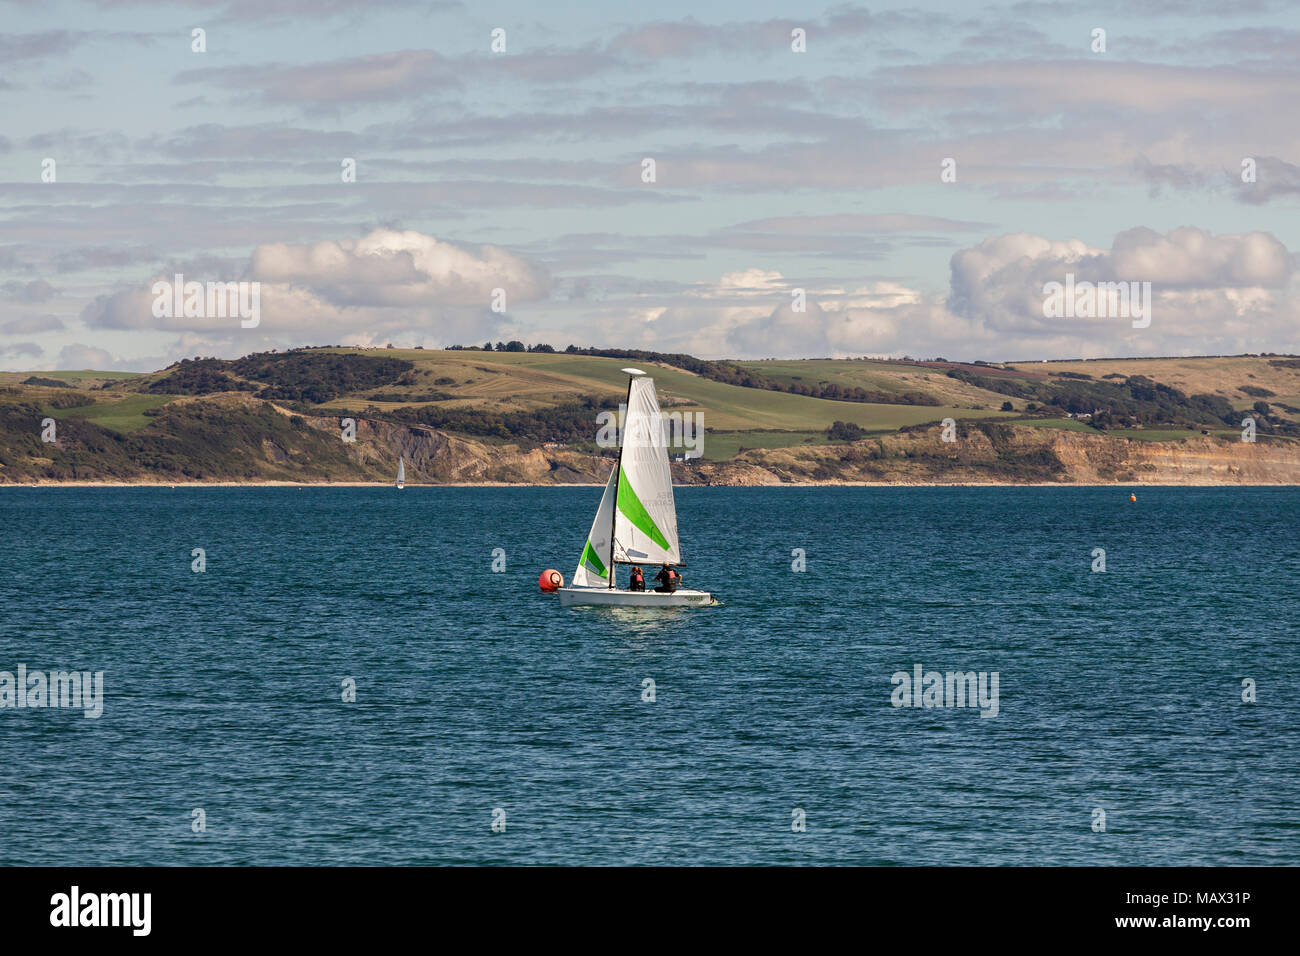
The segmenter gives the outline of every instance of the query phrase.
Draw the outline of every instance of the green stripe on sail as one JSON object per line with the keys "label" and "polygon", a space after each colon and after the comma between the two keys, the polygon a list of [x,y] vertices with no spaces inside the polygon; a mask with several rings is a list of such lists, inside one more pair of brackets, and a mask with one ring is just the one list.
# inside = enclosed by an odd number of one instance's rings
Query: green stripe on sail
{"label": "green stripe on sail", "polygon": [[586,544],[580,560],[580,564],[585,564],[597,570],[598,577],[606,577],[606,569],[589,540]]}
{"label": "green stripe on sail", "polygon": [[620,471],[617,498],[617,506],[632,524],[648,536],[660,547],[666,551],[670,550],[668,542],[644,507],[629,483],[625,472]]}

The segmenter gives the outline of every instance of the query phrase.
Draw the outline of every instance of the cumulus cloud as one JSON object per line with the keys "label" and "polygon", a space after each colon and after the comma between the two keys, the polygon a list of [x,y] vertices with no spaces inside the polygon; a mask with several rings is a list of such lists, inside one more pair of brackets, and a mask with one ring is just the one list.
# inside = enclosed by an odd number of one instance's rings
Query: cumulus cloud
{"label": "cumulus cloud", "polygon": [[[1033,357],[1095,357],[1135,354],[1218,354],[1300,347],[1300,291],[1295,280],[1295,257],[1274,237],[1265,233],[1215,235],[1194,227],[1182,227],[1163,234],[1139,227],[1118,234],[1107,250],[1073,239],[1062,240],[1021,233],[991,237],[952,256],[948,293],[929,292],[899,280],[879,280],[851,288],[809,288],[805,311],[796,311],[789,294],[790,280],[771,270],[751,269],[726,275],[681,298],[694,300],[644,313],[627,328],[647,347],[694,352],[715,357],[921,355],[998,360]],[[1079,282],[1151,282],[1153,299],[1151,327],[1134,330],[1131,317],[1051,318],[1044,316],[1044,284],[1064,281],[1068,272]],[[717,298],[714,309],[701,304]]]}
{"label": "cumulus cloud", "polygon": [[448,305],[488,305],[494,288],[506,289],[508,300],[525,301],[538,298],[547,291],[550,282],[544,271],[500,248],[486,245],[472,251],[418,232],[379,229],[358,240],[327,241],[304,245],[277,244],[260,246],[253,252],[251,278],[265,282],[306,286],[321,297],[339,306],[409,306],[432,302]]}
{"label": "cumulus cloud", "polygon": [[780,272],[776,271],[752,268],[747,270],[725,274],[719,280],[716,285],[708,289],[700,290],[697,294],[711,297],[722,296],[745,296],[768,295],[784,290],[788,285]]}
{"label": "cumulus cloud", "polygon": [[[953,255],[947,309],[978,327],[1005,335],[1060,337],[1065,330],[1060,319],[1043,315],[1044,286],[1050,282],[1064,283],[1071,274],[1076,282],[1150,282],[1157,309],[1166,317],[1160,335],[1183,347],[1199,339],[1207,352],[1223,345],[1223,331],[1244,314],[1273,316],[1278,331],[1295,340],[1283,317],[1294,302],[1286,290],[1295,272],[1295,257],[1272,235],[1259,232],[1215,236],[1197,227],[1181,227],[1162,235],[1146,228],[1130,229],[1116,236],[1109,251],[1091,247],[1078,240],[1051,240],[1027,233],[993,237]],[[1097,335],[1097,326],[1107,326],[1112,354],[1121,354],[1133,344],[1122,333],[1129,320],[1117,315],[1086,320],[1089,330],[1077,329],[1080,337]],[[1235,336],[1231,340],[1247,348],[1250,342]]]}
{"label": "cumulus cloud", "polygon": [[895,308],[900,306],[920,304],[922,297],[921,293],[902,284],[890,281],[880,281],[867,284],[847,294],[842,301],[830,301],[825,308],[832,310],[843,308]]}
{"label": "cumulus cloud", "polygon": [[[428,344],[450,344],[495,334],[507,320],[492,309],[496,290],[503,290],[506,309],[547,296],[552,282],[544,269],[497,246],[462,247],[416,231],[377,229],[360,239],[332,240],[297,245],[276,243],[256,247],[239,276],[183,273],[185,282],[258,282],[261,319],[258,334],[282,335],[296,344],[369,341],[404,331],[433,340]],[[137,286],[97,297],[83,309],[81,319],[90,327],[110,329],[155,329],[219,334],[238,326],[238,319],[214,315],[154,317],[154,282],[174,282],[172,274],[160,274]]]}
{"label": "cumulus cloud", "polygon": [[1268,233],[1256,232],[1215,236],[1197,227],[1181,227],[1163,236],[1147,228],[1135,228],[1119,234],[1114,241],[1111,256],[1118,279],[1149,281],[1163,285],[1200,288],[1229,287],[1283,287],[1295,271],[1295,259],[1281,242]]}
{"label": "cumulus cloud", "polygon": [[1023,332],[1052,327],[1042,313],[1043,287],[1046,282],[1063,280],[1069,270],[1094,279],[1104,252],[1078,240],[1052,240],[1032,234],[1018,233],[987,238],[977,245],[954,254],[950,262],[950,286],[946,306],[953,314],[996,331]]}
{"label": "cumulus cloud", "polygon": [[726,335],[727,354],[749,357],[840,357],[865,355],[950,354],[972,338],[971,324],[949,312],[937,298],[893,282],[877,283],[838,297],[832,296],[808,300],[804,312],[796,312],[792,303],[782,303],[769,313],[749,321],[733,324]]}

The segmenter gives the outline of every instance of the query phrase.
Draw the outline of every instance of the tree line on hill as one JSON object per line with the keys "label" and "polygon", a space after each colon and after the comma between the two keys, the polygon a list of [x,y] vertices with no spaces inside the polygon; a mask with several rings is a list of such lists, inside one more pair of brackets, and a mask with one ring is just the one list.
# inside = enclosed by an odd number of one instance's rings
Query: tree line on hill
{"label": "tree line on hill", "polygon": [[786,382],[767,376],[756,370],[725,360],[706,360],[684,353],[665,353],[649,350],[598,348],[582,348],[571,344],[560,353],[548,344],[527,345],[517,340],[509,342],[486,343],[481,347],[453,345],[448,350],[457,351],[539,352],[545,353],[595,356],[664,364],[690,372],[713,381],[736,386],[782,392],[829,400],[865,403],[935,406],[942,404],[937,398],[920,391],[895,392],[829,383]]}
{"label": "tree line on hill", "polygon": [[593,441],[595,416],[601,411],[617,411],[618,401],[590,396],[581,396],[574,400],[553,406],[527,411],[496,412],[480,408],[450,408],[436,405],[408,406],[387,410],[370,407],[365,410],[366,417],[386,419],[397,423],[426,425],[437,429],[475,437],[542,442],[583,443]]}
{"label": "tree line on hill", "polygon": [[[263,399],[320,404],[349,393],[391,384],[412,384],[413,379],[403,377],[415,368],[412,362],[396,358],[328,352],[317,349],[305,348],[279,352],[255,353],[236,360],[209,358],[184,359],[170,367],[170,374],[150,384],[147,390],[156,394],[199,395],[225,391],[248,391]],[[837,401],[902,405],[939,406],[942,402],[921,390],[894,392],[828,382],[781,381],[730,361],[701,359],[685,353],[666,353],[648,350],[584,348],[569,344],[562,354],[595,356],[668,365],[720,383]],[[486,343],[481,347],[453,345],[448,350],[560,354],[549,344],[526,345],[517,339],[508,342]]]}
{"label": "tree line on hill", "polygon": [[[1151,426],[1170,425],[1196,429],[1206,425],[1240,427],[1243,413],[1222,396],[1213,394],[1186,394],[1180,390],[1140,375],[1129,376],[1122,381],[1098,381],[1063,372],[1054,380],[1028,380],[1023,378],[985,375],[960,368],[947,371],[948,376],[983,389],[1027,400],[1026,410],[1050,414],[1054,411],[1082,417],[1099,431],[1136,425]],[[1277,417],[1267,402],[1257,401],[1253,409],[1258,431],[1300,436],[1300,427]]]}
{"label": "tree line on hill", "polygon": [[209,358],[184,359],[170,367],[174,372],[148,385],[148,391],[158,394],[199,395],[225,391],[250,391],[262,399],[313,404],[320,404],[346,394],[392,384],[411,384],[413,380],[402,380],[415,368],[412,362],[394,358],[316,351],[296,351],[256,353],[232,361]]}

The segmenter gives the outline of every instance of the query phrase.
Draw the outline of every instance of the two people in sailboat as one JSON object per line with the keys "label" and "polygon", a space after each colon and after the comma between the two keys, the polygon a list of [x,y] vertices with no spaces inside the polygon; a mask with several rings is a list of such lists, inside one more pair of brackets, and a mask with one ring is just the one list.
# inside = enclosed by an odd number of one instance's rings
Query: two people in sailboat
{"label": "two people in sailboat", "polygon": [[654,579],[662,584],[654,590],[661,592],[672,593],[676,591],[680,578],[676,571],[665,562]]}
{"label": "two people in sailboat", "polygon": [[[680,582],[680,575],[665,562],[654,580],[661,585],[654,589],[659,592],[674,593]],[[642,592],[646,590],[643,569],[639,566],[632,566],[629,584],[629,591]]]}

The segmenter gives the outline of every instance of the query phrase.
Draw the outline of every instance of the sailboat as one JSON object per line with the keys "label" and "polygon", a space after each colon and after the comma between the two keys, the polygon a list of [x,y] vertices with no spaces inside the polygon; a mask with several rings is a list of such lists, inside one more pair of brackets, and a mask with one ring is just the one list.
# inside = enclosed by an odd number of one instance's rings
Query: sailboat
{"label": "sailboat", "polygon": [[617,564],[642,565],[648,589],[659,565],[666,563],[674,567],[682,565],[666,438],[653,380],[640,370],[629,368],[621,370],[630,376],[618,461],[607,483],[570,586],[558,588],[562,606],[593,605],[643,607],[705,606],[718,603],[710,592],[679,587],[673,592],[633,591],[616,588],[615,571]]}
{"label": "sailboat", "polygon": [[403,490],[405,483],[405,479],[404,458],[399,458],[399,467],[397,475],[396,486],[397,490]]}

